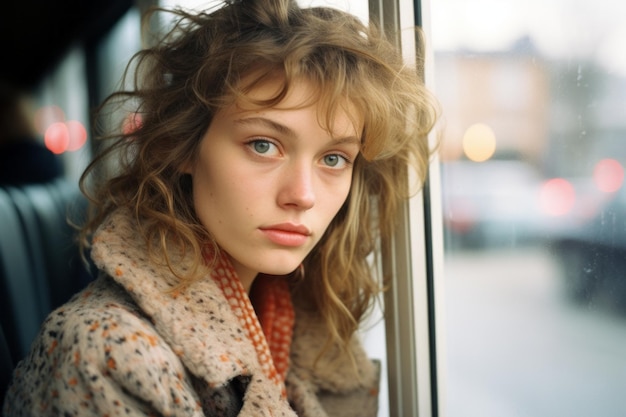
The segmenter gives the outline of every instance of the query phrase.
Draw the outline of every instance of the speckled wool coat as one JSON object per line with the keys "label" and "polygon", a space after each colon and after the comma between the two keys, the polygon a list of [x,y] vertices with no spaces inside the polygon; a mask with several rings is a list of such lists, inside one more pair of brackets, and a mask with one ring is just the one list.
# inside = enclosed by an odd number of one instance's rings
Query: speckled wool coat
{"label": "speckled wool coat", "polygon": [[[176,293],[168,292],[171,277],[169,269],[148,262],[144,245],[127,214],[118,211],[103,225],[95,236],[92,257],[103,273],[94,283],[48,317],[29,355],[17,367],[2,410],[5,416],[251,416],[295,416],[312,417],[335,416],[375,416],[377,408],[377,369],[367,358],[356,339],[352,345],[360,373],[356,378],[349,360],[336,348],[312,367],[321,344],[325,341],[324,329],[313,315],[299,308],[299,303],[295,299],[296,317],[290,369],[286,380],[288,401],[281,398],[280,389],[263,374],[253,347],[242,331],[224,296],[210,277],[196,282],[183,291]],[[185,267],[186,262],[172,254],[178,265]]]}

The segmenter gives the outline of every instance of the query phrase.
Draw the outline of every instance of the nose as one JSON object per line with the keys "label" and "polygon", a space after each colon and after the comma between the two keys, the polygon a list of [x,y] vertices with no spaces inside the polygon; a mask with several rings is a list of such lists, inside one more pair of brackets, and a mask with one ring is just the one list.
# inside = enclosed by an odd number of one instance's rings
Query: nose
{"label": "nose", "polygon": [[302,210],[307,210],[313,207],[316,201],[313,182],[313,171],[311,165],[304,163],[298,164],[293,164],[285,170],[282,174],[280,189],[278,195],[278,203],[281,207]]}

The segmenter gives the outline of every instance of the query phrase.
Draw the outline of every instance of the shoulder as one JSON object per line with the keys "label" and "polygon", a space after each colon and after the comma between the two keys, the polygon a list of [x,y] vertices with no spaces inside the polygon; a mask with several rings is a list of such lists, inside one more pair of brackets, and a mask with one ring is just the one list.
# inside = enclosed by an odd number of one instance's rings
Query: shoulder
{"label": "shoulder", "polygon": [[112,411],[111,407],[129,408],[136,407],[146,414],[152,410],[175,415],[175,409],[185,409],[188,416],[198,412],[198,403],[192,391],[185,386],[183,366],[172,349],[158,334],[151,323],[117,285],[108,279],[101,279],[73,298],[69,303],[53,312],[46,320],[29,356],[18,365],[12,387],[8,394],[16,411],[29,409],[33,414],[44,415],[99,415],[103,410]]}
{"label": "shoulder", "polygon": [[378,380],[378,368],[368,357],[357,334],[354,335],[347,346],[341,346],[337,343],[332,343],[328,346],[329,331],[323,319],[317,310],[308,307],[307,303],[298,296],[294,301],[296,317],[291,351],[292,371],[304,380],[310,381],[317,387],[323,390],[340,393],[371,386]]}
{"label": "shoulder", "polygon": [[351,340],[347,350],[335,344],[324,350],[328,332],[322,320],[315,312],[296,308],[296,321],[292,346],[290,371],[287,382],[290,396],[297,410],[308,415],[317,415],[308,411],[314,409],[321,410],[318,415],[364,416],[376,416],[380,371],[378,363],[369,359],[359,340],[356,336]]}

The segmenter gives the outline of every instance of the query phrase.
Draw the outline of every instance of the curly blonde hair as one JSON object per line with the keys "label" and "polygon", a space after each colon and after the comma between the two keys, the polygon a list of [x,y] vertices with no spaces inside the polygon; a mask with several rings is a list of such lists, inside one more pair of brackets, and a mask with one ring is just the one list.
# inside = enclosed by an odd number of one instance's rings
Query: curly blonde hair
{"label": "curly blonde hair", "polygon": [[[111,142],[88,167],[81,179],[81,187],[92,203],[91,215],[80,231],[83,248],[88,249],[89,238],[109,214],[122,207],[133,211],[154,262],[165,262],[182,285],[201,276],[203,248],[216,244],[199,222],[193,208],[191,183],[180,167],[193,161],[201,141],[215,114],[235,100],[251,100],[245,93],[279,73],[283,88],[273,97],[253,104],[269,108],[281,102],[293,84],[304,78],[317,87],[317,99],[326,110],[326,122],[332,120],[335,110],[347,100],[363,122],[361,152],[355,164],[350,194],[320,241],[303,262],[305,273],[299,285],[306,290],[307,299],[329,327],[329,339],[347,343],[382,287],[368,262],[378,240],[391,234],[400,202],[407,197],[409,189],[407,167],[414,167],[421,181],[425,177],[431,152],[427,137],[436,120],[436,103],[423,85],[420,68],[407,66],[398,51],[374,25],[366,26],[352,15],[330,8],[300,8],[295,1],[283,0],[230,1],[211,12],[194,14],[180,9],[169,11],[176,17],[172,29],[151,46],[138,52],[130,63],[124,79],[132,79],[132,88],[116,92],[106,100],[100,112],[101,120],[106,108],[118,109],[125,104],[141,119],[128,129],[122,127],[102,138]],[[172,248],[194,259],[196,269],[179,272],[168,256]],[[116,165],[109,176],[106,167],[110,156],[115,156]]]}

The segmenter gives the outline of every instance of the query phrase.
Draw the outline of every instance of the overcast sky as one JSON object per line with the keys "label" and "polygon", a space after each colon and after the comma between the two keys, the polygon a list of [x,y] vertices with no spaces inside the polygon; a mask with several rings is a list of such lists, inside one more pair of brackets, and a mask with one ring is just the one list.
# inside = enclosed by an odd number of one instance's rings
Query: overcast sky
{"label": "overcast sky", "polygon": [[[618,0],[430,0],[431,20],[431,43],[436,50],[452,50],[464,48],[480,51],[507,50],[516,40],[528,35],[540,52],[551,58],[578,58],[582,56],[596,60],[610,71],[626,75],[626,54],[624,50],[626,42],[626,1]],[[325,5],[346,9],[363,19],[367,19],[367,0],[297,0],[302,6]],[[186,7],[198,7],[216,2],[209,0],[163,0],[164,5],[182,4]]]}
{"label": "overcast sky", "polygon": [[610,0],[431,0],[431,33],[433,46],[440,50],[453,50],[459,48],[467,48],[486,51],[507,49],[510,45],[522,36],[529,36],[540,51],[550,57],[566,58],[587,57],[598,61],[610,71],[619,72],[626,75],[626,54],[623,49],[626,44],[626,2]]}

